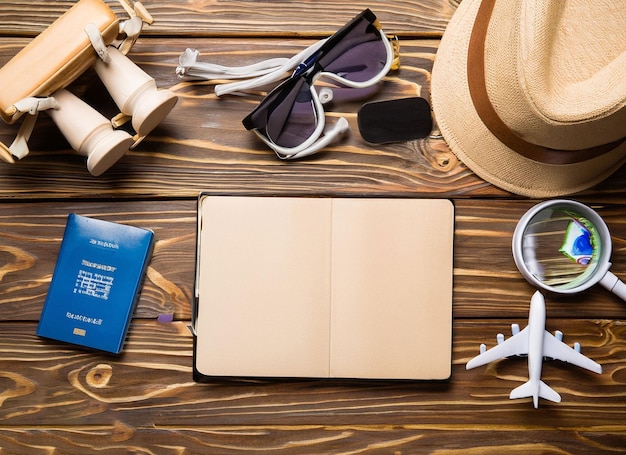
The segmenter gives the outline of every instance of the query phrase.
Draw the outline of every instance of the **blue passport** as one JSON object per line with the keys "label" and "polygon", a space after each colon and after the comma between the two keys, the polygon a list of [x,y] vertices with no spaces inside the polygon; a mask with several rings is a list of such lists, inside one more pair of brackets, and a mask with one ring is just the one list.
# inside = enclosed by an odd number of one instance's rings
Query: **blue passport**
{"label": "blue passport", "polygon": [[150,230],[82,216],[70,213],[68,219],[53,275],[36,334],[44,337],[117,354],[121,351],[139,295],[146,269],[152,254],[154,233]]}

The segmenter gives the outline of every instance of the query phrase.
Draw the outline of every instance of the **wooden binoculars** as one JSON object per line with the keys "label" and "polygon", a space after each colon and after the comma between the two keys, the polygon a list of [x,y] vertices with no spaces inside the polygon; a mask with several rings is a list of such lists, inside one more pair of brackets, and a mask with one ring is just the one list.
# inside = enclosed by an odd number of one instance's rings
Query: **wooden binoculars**
{"label": "wooden binoculars", "polygon": [[[92,175],[100,175],[137,144],[157,126],[176,104],[178,98],[168,90],[157,89],[155,81],[126,56],[139,34],[144,23],[151,23],[152,19],[139,1],[131,4],[129,0],[119,0],[130,16],[129,20],[121,22],[110,8],[101,0],[80,0],[25,47],[0,69],[0,117],[8,124],[15,123],[25,115],[16,138],[10,146],[0,143],[0,158],[8,162],[23,158],[29,152],[27,143],[39,112],[46,110],[74,150],[87,158],[87,167]],[[112,119],[108,119],[65,88],[92,66],[121,112]],[[132,137],[128,132],[115,128],[130,120],[136,134]]]}

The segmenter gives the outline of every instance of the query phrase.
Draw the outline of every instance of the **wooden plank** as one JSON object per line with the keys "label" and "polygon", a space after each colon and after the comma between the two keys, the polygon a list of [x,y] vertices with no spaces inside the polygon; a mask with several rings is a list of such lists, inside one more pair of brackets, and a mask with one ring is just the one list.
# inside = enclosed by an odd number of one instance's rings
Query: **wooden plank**
{"label": "wooden plank", "polygon": [[404,425],[391,427],[384,425],[334,425],[222,426],[207,425],[182,428],[175,425],[155,428],[134,428],[119,422],[93,427],[78,426],[73,429],[20,427],[0,428],[0,442],[9,454],[30,455],[41,453],[37,448],[55,446],[60,453],[77,455],[92,452],[107,455],[116,455],[125,450],[132,450],[136,453],[156,453],[166,455],[176,455],[180,453],[201,455],[214,453],[222,455],[255,454],[299,455],[342,454],[351,448],[358,452],[405,454],[420,453],[448,454],[459,453],[479,453],[485,455],[499,455],[503,453],[514,455],[574,453],[579,455],[622,452],[626,439],[622,425],[612,425],[605,428],[590,428],[585,425],[568,428],[537,427],[533,425],[523,428],[507,424],[505,420],[502,424],[484,425],[477,424],[468,429],[460,428],[456,425]]}
{"label": "wooden plank", "polygon": [[38,320],[47,292],[59,249],[68,213],[74,212],[83,215],[152,229],[155,234],[156,244],[135,317],[155,318],[160,314],[171,314],[180,319],[190,319],[190,302],[192,298],[195,254],[195,237],[196,223],[195,200],[166,202],[145,202],[139,201],[116,203],[98,201],[76,204],[48,203],[1,204],[0,221],[0,320]]}
{"label": "wooden plank", "polygon": [[[243,128],[241,121],[260,100],[265,91],[255,91],[246,97],[230,96],[215,98],[212,83],[182,82],[174,74],[178,56],[189,44],[188,40],[176,39],[158,40],[146,39],[137,43],[130,57],[157,80],[158,86],[171,89],[180,96],[178,105],[147,139],[101,176],[95,179],[86,169],[84,159],[72,152],[56,127],[46,114],[41,114],[30,142],[31,154],[13,165],[0,162],[0,196],[13,199],[46,198],[140,197],[147,195],[158,197],[194,197],[201,190],[238,191],[244,188],[261,188],[269,175],[273,191],[294,194],[360,194],[415,195],[434,197],[512,197],[507,193],[480,179],[457,160],[441,139],[427,139],[378,146],[366,143],[360,136],[357,123],[357,113],[363,102],[417,96],[429,97],[430,73],[438,41],[424,40],[406,40],[401,43],[401,70],[390,73],[380,92],[370,99],[340,104],[328,108],[328,122],[345,115],[351,126],[351,134],[314,157],[294,162],[282,162],[252,133]],[[274,56],[293,56],[313,41],[303,40],[198,39],[193,43],[202,53],[203,60],[229,65],[242,65]],[[88,73],[72,86],[73,90],[108,116],[115,115],[116,109],[94,74]],[[599,196],[605,201],[625,201],[626,166],[602,184],[583,193],[581,198]],[[8,60],[26,41],[11,38],[0,49],[0,64]],[[10,144],[17,131],[17,125],[0,127],[0,140]]]}
{"label": "wooden plank", "polygon": [[406,454],[419,453],[451,454],[456,453],[478,453],[486,455],[498,455],[505,453],[514,455],[570,453],[596,455],[602,451],[620,453],[626,442],[623,426],[617,425],[606,428],[590,429],[586,426],[559,429],[533,426],[522,428],[504,423],[491,425],[475,425],[466,430],[455,425],[406,425],[390,427],[385,425],[314,425],[294,426],[290,425],[268,426],[200,426],[188,428],[173,426],[135,429],[120,422],[95,427],[79,426],[72,430],[59,427],[47,429],[27,427],[0,428],[0,442],[9,453],[16,455],[37,455],[39,446],[54,445],[61,454],[83,454],[90,451],[106,455],[117,455],[123,450],[132,450],[136,453],[156,453],[165,455],[218,453],[222,455],[253,454],[301,455],[342,454],[351,448],[358,452]]}
{"label": "wooden plank", "polygon": [[[68,212],[74,212],[88,216],[145,227],[155,231],[157,243],[135,316],[139,318],[155,318],[160,314],[173,314],[178,320],[189,320],[194,286],[196,211],[196,200],[109,201],[102,199],[90,202],[59,201],[55,202],[0,203],[0,321],[37,321],[43,305],[56,260]],[[508,323],[526,324],[530,298],[534,291],[517,270],[511,254],[511,239],[517,221],[535,201],[493,201],[455,199],[454,315],[458,319],[502,318]],[[626,319],[626,304],[600,286],[582,295],[559,298],[547,296],[549,318],[605,318]],[[626,278],[626,250],[622,246],[626,233],[626,221],[622,206],[596,206],[611,228],[616,244],[613,254],[613,272]],[[239,191],[253,192],[257,194],[279,194],[272,189],[262,192],[263,187],[240,187]]]}
{"label": "wooden plank", "polygon": [[[198,0],[177,0],[165,2],[154,0],[144,0],[144,4],[154,19],[154,24],[146,27],[141,35],[216,36],[328,36],[365,8],[370,8],[376,13],[386,32],[406,36],[436,37],[441,36],[459,0],[425,0],[420,2],[400,1],[379,1],[374,4],[366,2],[337,2],[329,0],[315,1],[261,1],[209,2]],[[38,1],[17,0],[0,2],[0,34],[33,36],[42,31],[76,2],[64,0],[50,0]],[[115,0],[106,0],[122,20],[127,17],[123,10]]]}
{"label": "wooden plank", "polygon": [[[530,298],[536,289],[522,278],[513,260],[511,244],[513,233],[519,220],[525,212],[540,201],[488,201],[472,199],[468,200],[455,200],[456,212],[455,240],[454,289],[455,317],[497,317],[498,313],[513,314],[522,319],[520,326],[527,315]],[[600,286],[596,286],[579,295],[561,296],[546,294],[548,317],[576,317],[583,314],[591,318],[599,316],[610,318],[624,319],[626,306],[623,301]],[[611,269],[617,276],[626,277],[626,251],[623,247],[626,235],[623,204],[590,204],[605,221],[612,235],[613,244]]]}
{"label": "wooden plank", "polygon": [[[109,438],[145,444],[152,431],[185,434],[185,440],[206,431],[208,440],[259,447],[293,432],[297,441],[309,433],[313,440],[340,428],[351,429],[351,437],[344,441],[354,447],[374,437],[369,431],[383,431],[379,441],[406,439],[410,430],[429,433],[427,445],[441,443],[443,436],[464,435],[469,431],[486,432],[479,438],[489,446],[500,440],[499,433],[517,434],[511,444],[535,444],[534,433],[522,433],[522,429],[549,434],[558,447],[570,447],[553,432],[556,426],[566,432],[582,432],[589,435],[577,443],[594,447],[602,434],[616,435],[625,430],[626,414],[623,401],[626,390],[621,372],[626,368],[626,326],[618,321],[553,319],[549,323],[567,327],[566,341],[578,338],[585,353],[603,365],[604,373],[599,375],[556,361],[545,361],[543,379],[563,396],[562,403],[540,402],[540,412],[534,409],[529,399],[508,400],[510,390],[528,378],[526,359],[503,360],[466,372],[464,365],[477,351],[486,331],[506,329],[501,321],[456,321],[454,327],[453,374],[451,381],[414,383],[309,380],[295,381],[218,381],[207,384],[195,384],[191,379],[192,339],[185,322],[161,323],[154,321],[134,321],[124,353],[118,357],[83,351],[65,344],[41,339],[34,335],[35,323],[0,323],[0,381],[3,385],[0,421],[5,429],[0,434],[6,437],[19,428],[31,428],[28,438],[43,443],[46,437],[57,434],[57,444],[89,444],[100,430]],[[468,447],[470,442],[458,439],[458,445]],[[255,443],[249,432],[263,437]],[[488,428],[496,433],[487,435]]]}

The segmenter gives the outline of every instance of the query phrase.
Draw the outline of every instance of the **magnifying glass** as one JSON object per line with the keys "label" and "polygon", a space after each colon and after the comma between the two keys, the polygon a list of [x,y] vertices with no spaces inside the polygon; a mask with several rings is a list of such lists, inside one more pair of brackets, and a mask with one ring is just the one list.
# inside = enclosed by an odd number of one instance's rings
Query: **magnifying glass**
{"label": "magnifying glass", "polygon": [[514,232],[512,246],[515,263],[522,274],[529,282],[539,288],[559,294],[574,294],[585,290],[598,283],[626,301],[626,285],[609,270],[612,245],[609,230],[602,218],[593,210],[584,204],[570,200],[549,200],[535,206],[522,216]]}

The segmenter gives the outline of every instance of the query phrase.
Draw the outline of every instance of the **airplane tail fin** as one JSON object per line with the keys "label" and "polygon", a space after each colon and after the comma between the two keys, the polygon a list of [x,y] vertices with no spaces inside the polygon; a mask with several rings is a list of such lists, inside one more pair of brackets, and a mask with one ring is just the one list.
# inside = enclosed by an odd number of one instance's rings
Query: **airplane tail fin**
{"label": "airplane tail fin", "polygon": [[530,397],[533,397],[533,402],[536,409],[538,406],[538,398],[540,397],[555,402],[560,402],[561,398],[559,394],[541,380],[540,379],[536,385],[529,381],[516,388],[511,391],[510,396],[511,399]]}

